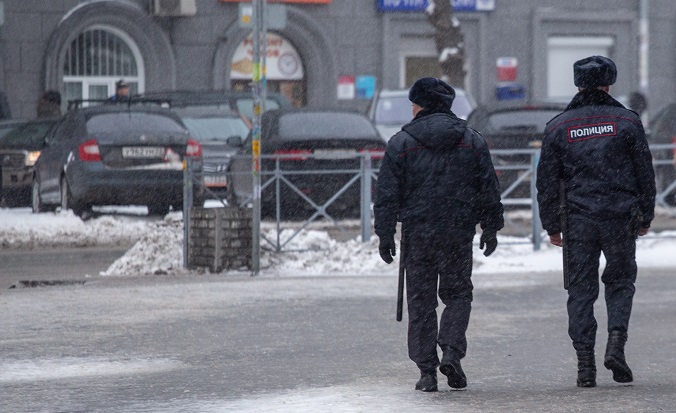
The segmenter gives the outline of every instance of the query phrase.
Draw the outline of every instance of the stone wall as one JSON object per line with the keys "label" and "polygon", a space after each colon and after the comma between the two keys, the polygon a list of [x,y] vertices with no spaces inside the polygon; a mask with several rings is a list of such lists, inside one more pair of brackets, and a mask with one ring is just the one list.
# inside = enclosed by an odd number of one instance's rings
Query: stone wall
{"label": "stone wall", "polygon": [[230,269],[238,269],[244,267],[251,269],[252,259],[252,210],[248,208],[192,208],[190,212],[188,255],[188,268],[208,267],[212,273]]}

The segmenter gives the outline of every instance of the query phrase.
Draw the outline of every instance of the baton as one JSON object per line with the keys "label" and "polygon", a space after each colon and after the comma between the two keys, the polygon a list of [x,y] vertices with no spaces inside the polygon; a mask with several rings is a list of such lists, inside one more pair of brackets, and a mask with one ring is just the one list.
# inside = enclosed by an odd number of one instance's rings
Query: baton
{"label": "baton", "polygon": [[405,243],[404,231],[402,227],[402,231],[400,245],[399,271],[398,282],[397,305],[396,319],[398,322],[402,322],[403,306],[403,301],[405,277],[405,250],[406,252]]}
{"label": "baton", "polygon": [[565,290],[568,290],[570,282],[569,265],[569,256],[568,242],[569,238],[568,217],[568,211],[565,187],[565,180],[560,180],[560,212],[562,243],[563,269],[563,285]]}

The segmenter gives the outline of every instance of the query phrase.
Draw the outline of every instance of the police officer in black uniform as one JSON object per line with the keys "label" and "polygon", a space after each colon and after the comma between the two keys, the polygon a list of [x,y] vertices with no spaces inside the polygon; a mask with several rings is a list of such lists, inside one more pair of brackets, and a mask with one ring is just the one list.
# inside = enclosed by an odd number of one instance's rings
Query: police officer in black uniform
{"label": "police officer in black uniform", "polygon": [[[408,334],[409,355],[422,373],[415,389],[425,391],[437,391],[437,368],[448,377],[448,384],[454,388],[464,388],[468,384],[459,360],[465,356],[467,343],[465,335],[469,320],[472,298],[472,246],[477,223],[483,228],[480,245],[487,257],[497,248],[497,231],[503,227],[503,213],[498,182],[486,143],[481,135],[466,126],[465,122],[454,115],[450,109],[455,93],[452,87],[439,79],[427,77],[417,80],[409,92],[414,119],[390,139],[379,173],[375,209],[375,231],[380,239],[379,251],[383,261],[391,263],[395,254],[395,235],[397,221],[401,221],[406,250],[405,257],[407,300],[409,317]],[[436,308],[438,304],[437,291],[445,307],[438,327]],[[444,353],[440,363],[437,353],[437,343]]]}
{"label": "police officer in black uniform", "polygon": [[567,308],[569,317],[569,333],[578,357],[578,387],[592,387],[596,386],[596,371],[594,351],[597,325],[592,309],[599,293],[599,258],[602,251],[607,262],[601,278],[604,284],[608,319],[608,339],[603,366],[612,371],[614,380],[623,383],[632,382],[633,374],[625,360],[624,350],[635,289],[637,270],[635,258],[635,243],[637,236],[646,234],[654,217],[655,181],[650,153],[641,121],[637,113],[629,110],[609,95],[609,86],[615,83],[617,71],[613,61],[603,56],[591,56],[574,63],[574,82],[579,90],[564,112],[550,121],[547,126],[537,173],[538,200],[543,227],[548,233],[552,244],[562,247],[562,216],[567,216],[567,232],[563,238],[566,242],[569,282]]}

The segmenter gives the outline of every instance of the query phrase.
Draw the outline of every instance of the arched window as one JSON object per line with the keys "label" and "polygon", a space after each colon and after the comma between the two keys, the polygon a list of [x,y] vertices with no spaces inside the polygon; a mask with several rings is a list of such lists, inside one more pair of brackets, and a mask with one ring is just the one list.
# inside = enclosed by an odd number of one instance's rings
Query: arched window
{"label": "arched window", "polygon": [[144,92],[144,80],[143,61],[137,46],[130,37],[123,32],[110,27],[96,26],[88,29],[81,33],[71,44],[67,50],[64,61],[64,101],[75,99],[105,99],[114,94],[115,90],[115,83],[122,78],[130,85],[130,92],[134,94]]}

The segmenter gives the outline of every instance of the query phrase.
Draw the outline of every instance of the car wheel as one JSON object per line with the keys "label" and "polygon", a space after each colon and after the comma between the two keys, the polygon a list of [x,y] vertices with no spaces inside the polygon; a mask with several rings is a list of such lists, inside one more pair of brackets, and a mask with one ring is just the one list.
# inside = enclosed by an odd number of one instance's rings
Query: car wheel
{"label": "car wheel", "polygon": [[41,200],[40,193],[40,184],[38,179],[34,177],[32,185],[31,198],[32,213],[52,212],[56,210],[56,206],[48,205],[44,205]]}
{"label": "car wheel", "polygon": [[148,215],[164,216],[165,215],[169,212],[170,206],[167,204],[149,204],[151,205],[147,205],[148,211]]}
{"label": "car wheel", "polygon": [[79,216],[80,218],[84,218],[89,209],[80,203],[75,200],[70,192],[69,186],[65,177],[64,176],[61,180],[60,190],[61,188],[61,211],[66,211],[69,209],[71,209],[75,215]]}

